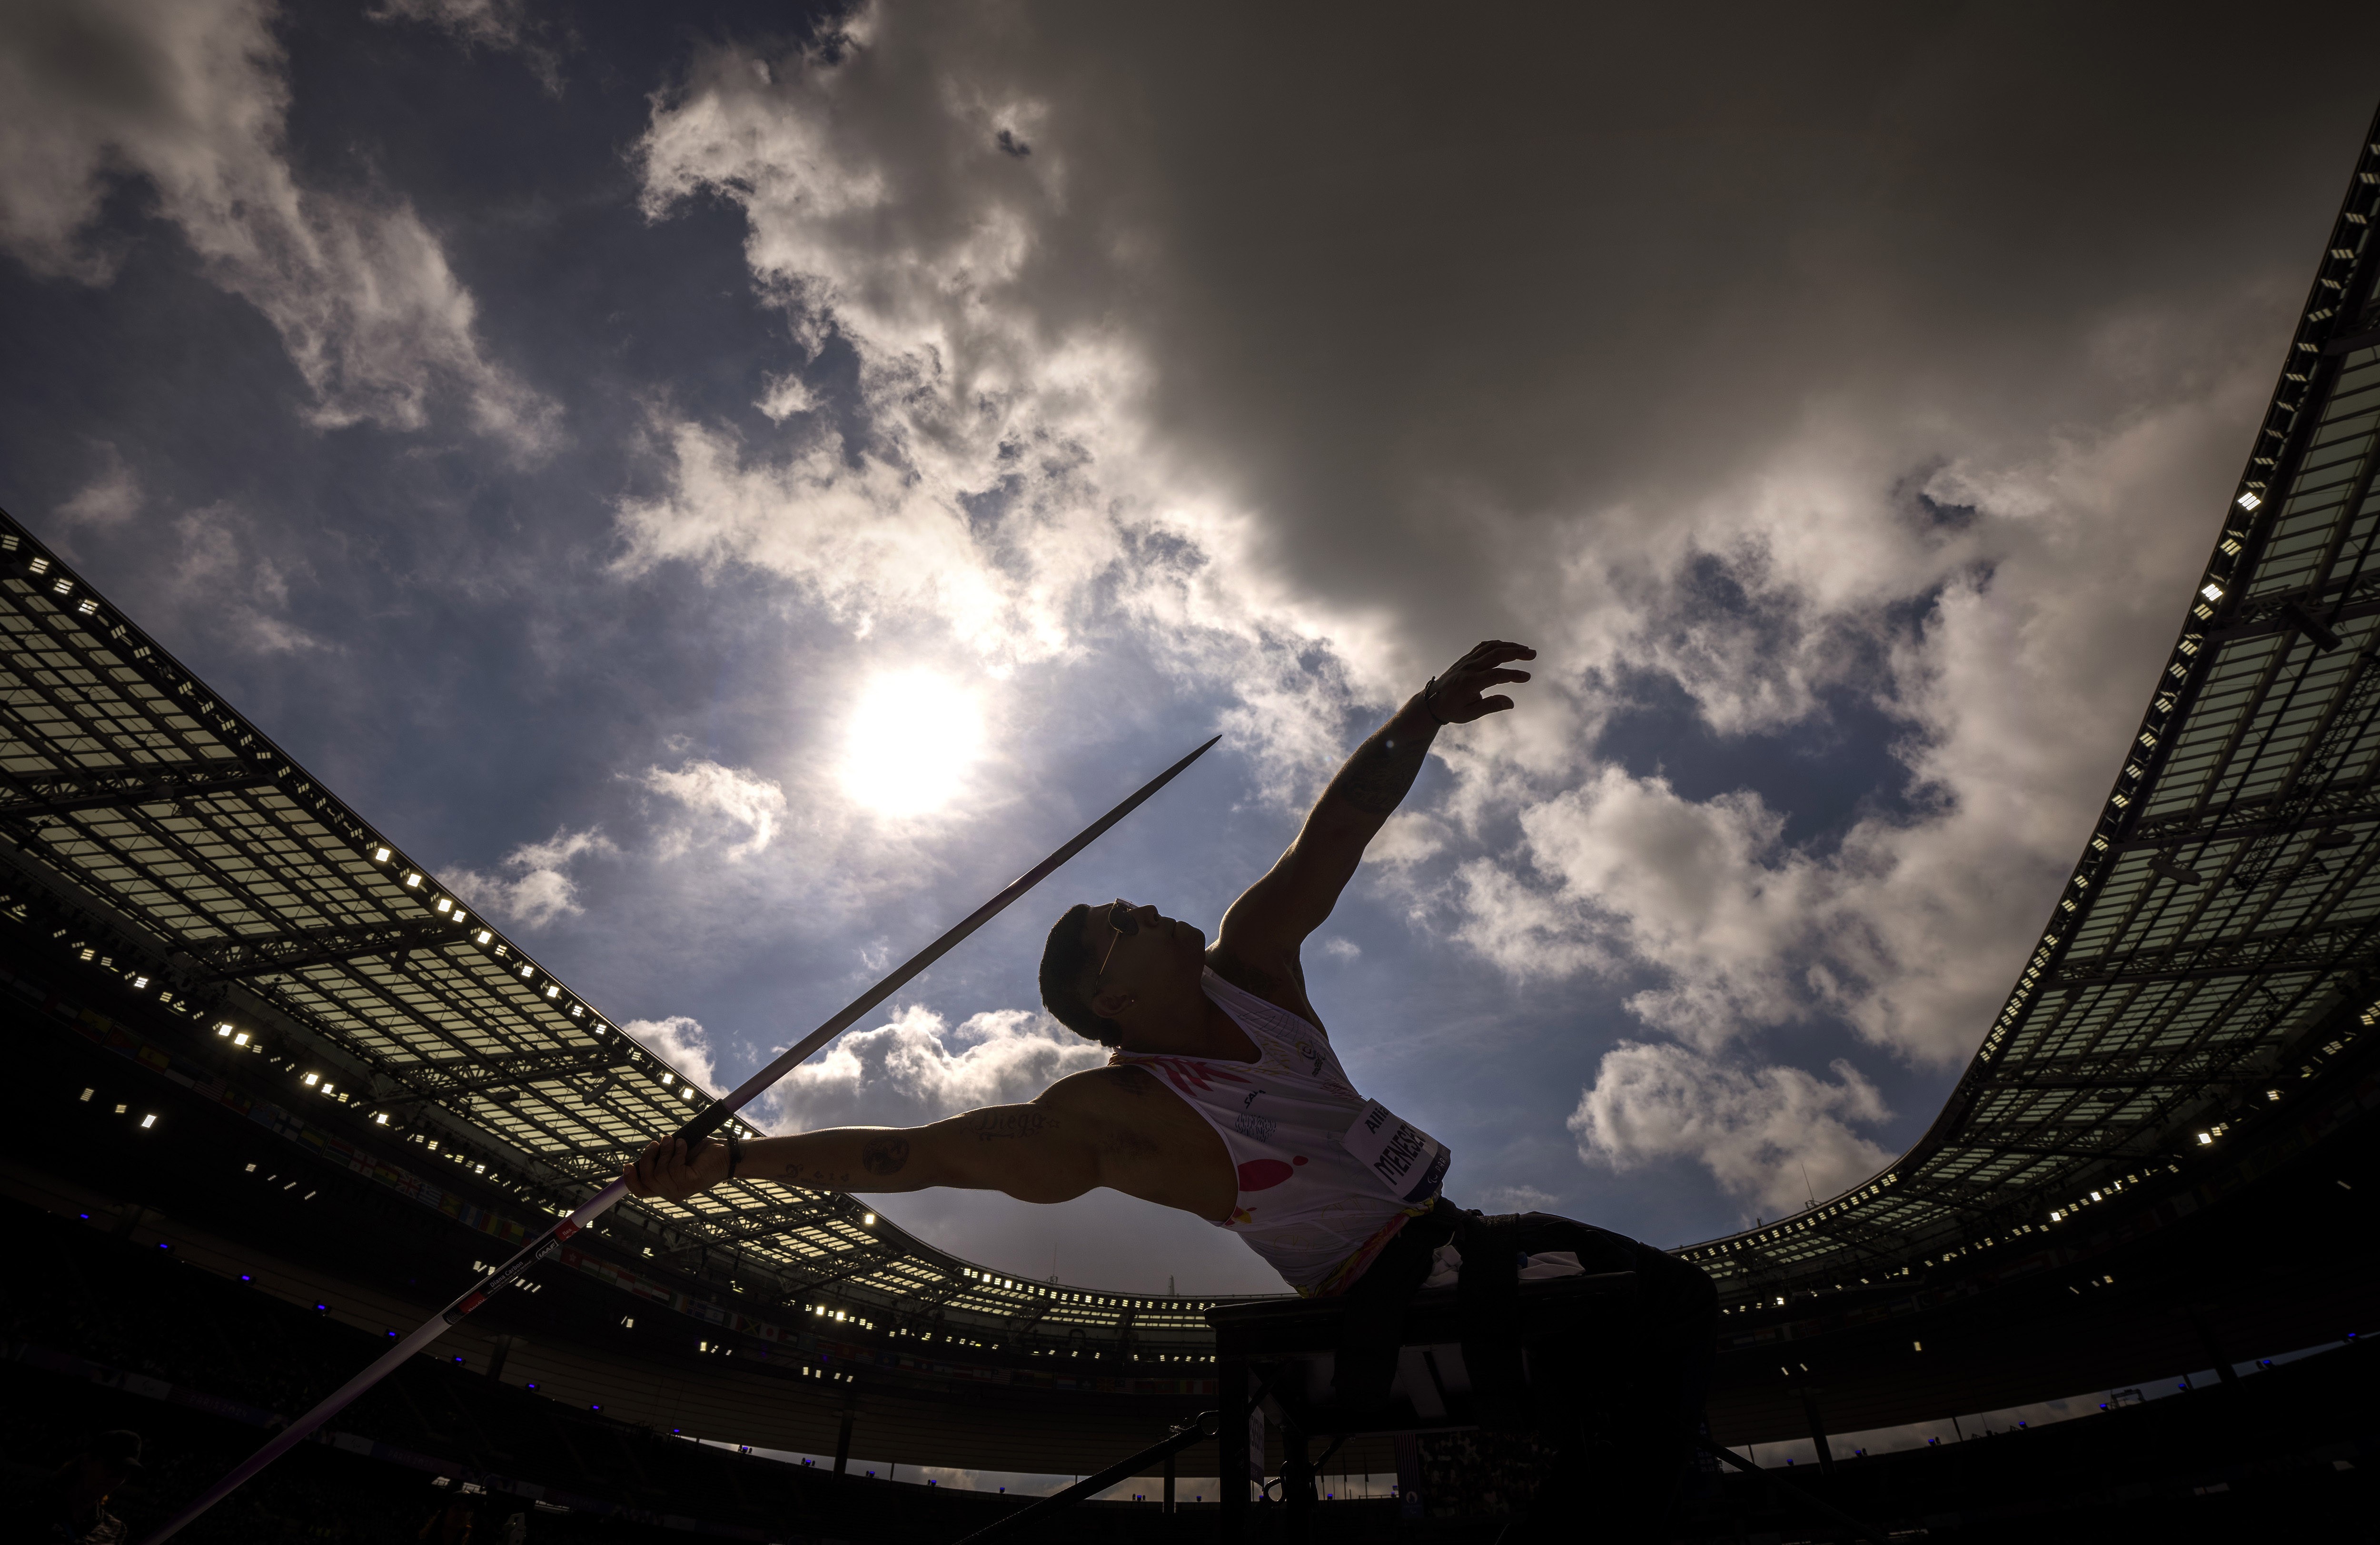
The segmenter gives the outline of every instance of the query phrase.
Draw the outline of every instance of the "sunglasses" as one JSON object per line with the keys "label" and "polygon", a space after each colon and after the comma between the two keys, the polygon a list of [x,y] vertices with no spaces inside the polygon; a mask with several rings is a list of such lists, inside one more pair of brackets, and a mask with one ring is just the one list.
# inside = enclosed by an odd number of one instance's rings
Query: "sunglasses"
{"label": "sunglasses", "polygon": [[1108,925],[1114,933],[1096,974],[1104,976],[1117,943],[1124,937],[1136,935],[1140,929],[1140,925],[1129,904],[1119,897],[1109,909],[1106,915]]}

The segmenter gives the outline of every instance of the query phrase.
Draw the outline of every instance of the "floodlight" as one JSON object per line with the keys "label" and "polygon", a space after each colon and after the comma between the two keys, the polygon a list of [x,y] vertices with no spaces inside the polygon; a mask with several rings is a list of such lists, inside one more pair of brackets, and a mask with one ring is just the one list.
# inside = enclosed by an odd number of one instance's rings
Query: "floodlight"
{"label": "floodlight", "polygon": [[2263,501],[2253,492],[2244,492],[2238,496],[2236,503],[2244,510],[2252,511],[2259,507]]}

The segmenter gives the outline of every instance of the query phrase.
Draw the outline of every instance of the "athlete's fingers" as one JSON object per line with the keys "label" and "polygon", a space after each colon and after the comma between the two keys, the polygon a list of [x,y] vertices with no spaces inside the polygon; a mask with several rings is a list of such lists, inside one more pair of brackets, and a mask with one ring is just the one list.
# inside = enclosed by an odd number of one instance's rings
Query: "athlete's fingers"
{"label": "athlete's fingers", "polygon": [[651,1173],[650,1162],[660,1144],[656,1142],[648,1145],[638,1157],[627,1165],[624,1173],[632,1193],[640,1196],[650,1195],[651,1188]]}
{"label": "athlete's fingers", "polygon": [[1530,647],[1508,640],[1486,640],[1475,648],[1459,665],[1457,669],[1491,667],[1516,659],[1535,659],[1536,651]]}
{"label": "athlete's fingers", "polygon": [[1499,695],[1494,697],[1482,700],[1481,703],[1482,716],[1487,714],[1512,709],[1514,705],[1513,700],[1506,696]]}
{"label": "athlete's fingers", "polygon": [[1530,672],[1506,668],[1481,672],[1483,685],[1501,683],[1524,683],[1532,679]]}

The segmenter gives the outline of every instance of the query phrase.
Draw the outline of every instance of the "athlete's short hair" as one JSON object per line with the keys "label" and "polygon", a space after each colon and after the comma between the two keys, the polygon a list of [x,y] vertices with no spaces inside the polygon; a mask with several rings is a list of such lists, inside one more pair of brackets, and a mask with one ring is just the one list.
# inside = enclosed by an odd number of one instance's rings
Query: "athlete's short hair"
{"label": "athlete's short hair", "polygon": [[1092,1011],[1085,989],[1086,979],[1094,976],[1099,962],[1085,940],[1086,924],[1093,909],[1087,904],[1077,904],[1062,916],[1050,932],[1039,967],[1038,986],[1045,1007],[1060,1022],[1085,1038],[1111,1047],[1120,1047],[1123,1032],[1122,1026]]}

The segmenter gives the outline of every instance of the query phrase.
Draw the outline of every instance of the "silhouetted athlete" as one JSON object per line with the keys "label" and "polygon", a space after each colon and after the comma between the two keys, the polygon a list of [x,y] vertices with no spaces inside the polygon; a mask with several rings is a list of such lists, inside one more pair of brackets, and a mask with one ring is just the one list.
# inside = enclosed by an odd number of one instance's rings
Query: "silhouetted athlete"
{"label": "silhouetted athlete", "polygon": [[1616,1384],[1639,1419],[1602,1447],[1623,1462],[1594,1466],[1608,1476],[1633,1476],[1634,1507],[1667,1490],[1685,1454],[1712,1345],[1716,1292],[1700,1270],[1617,1235],[1543,1213],[1488,1219],[1455,1209],[1439,1195],[1450,1155],[1418,1125],[1355,1092],[1306,993],[1300,947],[1330,916],[1368,845],[1410,789],[1438,731],[1513,707],[1492,688],[1530,679],[1512,663],[1536,658],[1532,648],[1488,640],[1409,700],[1336,773],[1283,857],[1228,909],[1213,944],[1198,928],[1146,905],[1073,906],[1050,931],[1038,979],[1048,1012],[1075,1032],[1113,1049],[1108,1065],[1061,1078],[1029,1102],[986,1108],[914,1128],[843,1127],[686,1150],[675,1138],[652,1144],[625,1175],[634,1194],[678,1199],[732,1177],[759,1176],[813,1187],[894,1193],[940,1186],[996,1190],[1027,1202],[1062,1202],[1103,1186],[1236,1232],[1301,1295],[1407,1293],[1425,1281],[1451,1281],[1464,1246],[1527,1258],[1527,1276],[1635,1270],[1645,1301],[1624,1341],[1564,1377]]}

